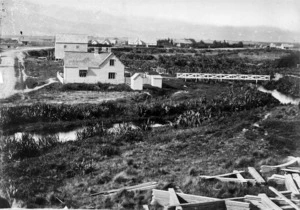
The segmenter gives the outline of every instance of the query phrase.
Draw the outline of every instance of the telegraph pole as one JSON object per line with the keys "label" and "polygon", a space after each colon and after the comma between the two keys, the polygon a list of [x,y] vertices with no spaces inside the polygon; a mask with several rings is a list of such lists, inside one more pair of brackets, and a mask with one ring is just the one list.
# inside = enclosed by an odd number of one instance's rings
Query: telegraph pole
{"label": "telegraph pole", "polygon": [[1,0],[0,3],[0,45],[2,42],[2,37],[3,25],[3,21],[2,21],[5,15],[6,9],[5,10],[4,0]]}

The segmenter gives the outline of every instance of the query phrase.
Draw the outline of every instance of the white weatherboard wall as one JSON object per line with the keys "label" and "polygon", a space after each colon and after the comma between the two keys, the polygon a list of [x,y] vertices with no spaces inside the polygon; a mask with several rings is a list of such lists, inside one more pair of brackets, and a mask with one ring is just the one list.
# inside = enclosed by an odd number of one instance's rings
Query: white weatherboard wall
{"label": "white weatherboard wall", "polygon": [[150,76],[151,80],[151,86],[162,88],[162,77],[159,75],[152,75]]}
{"label": "white weatherboard wall", "polygon": [[[88,44],[82,43],[55,43],[55,58],[58,59],[64,59],[64,53],[65,51],[82,52],[87,52],[88,50]],[[66,48],[64,47],[65,45],[66,47]]]}
{"label": "white weatherboard wall", "polygon": [[[103,83],[120,84],[125,83],[124,72],[125,67],[124,66],[119,60],[116,56],[113,55],[102,64],[98,67],[87,67],[83,68],[73,67],[65,67],[64,70],[64,83],[91,83],[91,84],[99,82]],[[80,77],[79,74],[79,70],[87,70],[87,73],[86,77]],[[115,79],[109,79],[108,77],[109,73],[116,73],[115,75]],[[110,66],[110,62],[109,64],[110,59],[114,59],[115,60],[115,64],[114,66]]]}
{"label": "white weatherboard wall", "polygon": [[143,79],[141,75],[142,74],[136,73],[131,77],[131,81],[130,85],[131,89],[136,90],[143,90]]}

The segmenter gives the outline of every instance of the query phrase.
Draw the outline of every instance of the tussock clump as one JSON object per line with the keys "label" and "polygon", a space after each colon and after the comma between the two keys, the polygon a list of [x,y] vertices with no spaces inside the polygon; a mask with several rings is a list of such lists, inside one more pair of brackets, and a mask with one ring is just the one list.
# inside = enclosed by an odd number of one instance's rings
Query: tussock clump
{"label": "tussock clump", "polygon": [[234,162],[234,166],[238,168],[248,167],[249,166],[253,166],[254,164],[254,158],[252,157],[241,157],[239,158]]}
{"label": "tussock clump", "polygon": [[196,168],[192,167],[191,167],[188,172],[190,176],[197,176],[199,173]]}
{"label": "tussock clump", "polygon": [[131,159],[127,159],[126,162],[128,166],[133,166],[134,164],[134,160],[130,158]]}
{"label": "tussock clump", "polygon": [[106,171],[101,174],[97,176],[96,180],[97,184],[104,184],[109,182],[109,180],[110,182],[112,178],[110,174],[108,174],[110,173]]}
{"label": "tussock clump", "polygon": [[4,198],[0,197],[0,208],[11,208],[9,202]]}
{"label": "tussock clump", "polygon": [[133,176],[128,175],[126,172],[127,171],[123,171],[119,173],[113,178],[113,182],[118,183],[118,184],[125,183],[131,180],[132,180]]}
{"label": "tussock clump", "polygon": [[143,141],[143,135],[141,131],[137,130],[130,130],[126,132],[127,133],[122,134],[117,138],[116,142],[123,142],[130,143],[139,142]]}
{"label": "tussock clump", "polygon": [[267,150],[257,149],[255,150],[254,150],[252,154],[253,154],[253,156],[260,158],[267,158],[269,156],[269,152]]}
{"label": "tussock clump", "polygon": [[257,140],[258,136],[257,132],[256,132],[252,130],[247,130],[244,134],[245,138],[249,140],[253,141]]}

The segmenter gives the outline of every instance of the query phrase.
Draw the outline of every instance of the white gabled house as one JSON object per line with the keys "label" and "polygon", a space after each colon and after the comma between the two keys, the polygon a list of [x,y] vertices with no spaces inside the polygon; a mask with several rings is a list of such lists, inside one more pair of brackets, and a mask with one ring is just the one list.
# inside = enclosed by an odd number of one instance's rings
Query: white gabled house
{"label": "white gabled house", "polygon": [[65,52],[64,65],[63,79],[63,83],[97,83],[99,82],[104,83],[119,84],[124,83],[124,70],[125,68],[121,61],[112,53],[100,53],[100,54],[80,52]]}
{"label": "white gabled house", "polygon": [[75,34],[57,34],[55,38],[55,59],[64,59],[65,52],[68,51],[84,52],[88,52],[88,37],[87,35]]}

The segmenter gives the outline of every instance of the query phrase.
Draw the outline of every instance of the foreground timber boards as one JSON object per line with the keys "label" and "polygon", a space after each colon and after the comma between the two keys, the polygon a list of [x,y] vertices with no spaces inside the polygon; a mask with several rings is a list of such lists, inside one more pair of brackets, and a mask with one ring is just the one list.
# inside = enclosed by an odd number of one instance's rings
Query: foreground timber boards
{"label": "foreground timber boards", "polygon": [[152,191],[152,195],[153,195],[151,204],[152,204],[156,203],[169,209],[178,210],[178,209],[187,210],[226,210],[225,201],[220,199],[208,197],[193,195],[181,193],[175,193],[174,189],[169,189],[169,191],[166,191],[153,189]]}

